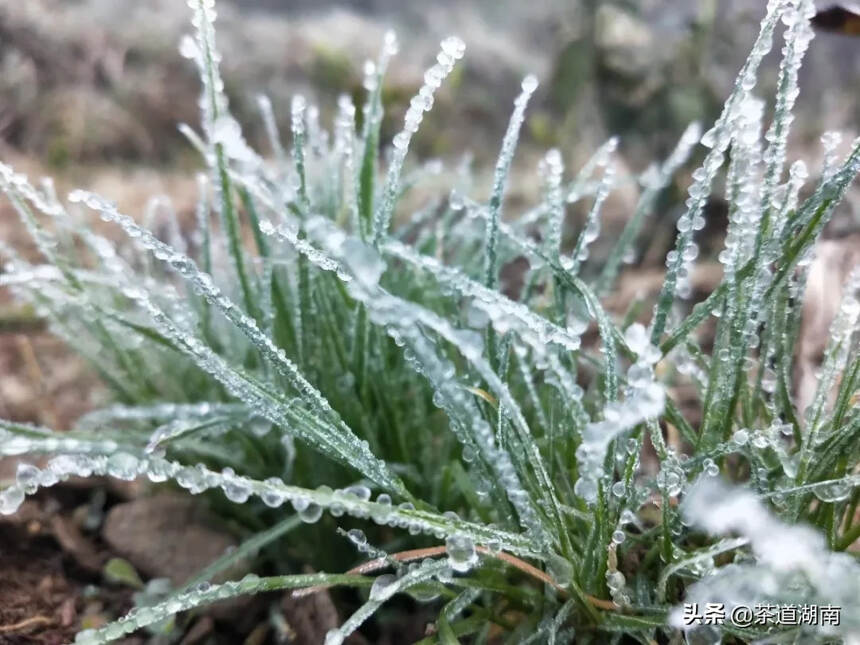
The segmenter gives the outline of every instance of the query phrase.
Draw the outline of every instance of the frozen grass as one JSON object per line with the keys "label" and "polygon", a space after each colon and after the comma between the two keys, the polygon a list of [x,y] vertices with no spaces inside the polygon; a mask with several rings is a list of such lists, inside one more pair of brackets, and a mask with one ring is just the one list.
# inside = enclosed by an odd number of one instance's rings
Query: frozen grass
{"label": "frozen grass", "polygon": [[[843,607],[839,628],[768,626],[685,629],[695,642],[718,642],[721,632],[749,641],[810,642],[860,638],[857,559],[842,552],[860,536],[857,460],[860,443],[857,270],[851,279],[822,365],[817,396],[806,411],[792,401],[792,365],[807,272],[818,236],[860,168],[860,145],[841,161],[832,155],[808,197],[800,199],[808,175],[801,161],[786,168],[786,150],[800,62],[811,38],[808,0],[771,0],[754,48],[718,121],[704,134],[693,124],[670,157],[641,176],[641,200],[603,266],[589,264],[589,246],[599,234],[601,205],[614,184],[611,140],[569,181],[559,151],[549,151],[539,169],[543,200],[520,217],[502,217],[508,173],[535,78],[523,80],[487,198],[468,195],[468,173],[456,174],[454,190],[410,215],[397,205],[432,167],[409,169],[406,151],[437,89],[465,52],[462,41],[447,38],[380,169],[381,83],[398,43],[390,34],[377,61],[366,65],[366,98],[358,123],[352,101],[342,98],[332,132],[326,132],[302,97],[293,99],[291,146],[283,147],[268,100],[259,101],[271,144],[271,161],[250,150],[230,112],[219,75],[212,0],[192,0],[194,33],[180,48],[200,69],[202,132],[181,127],[206,161],[195,225],[189,244],[169,206],[154,203],[147,218],[159,237],[97,195],[78,190],[60,202],[48,181],[37,189],[4,164],[0,183],[42,252],[44,264],[30,264],[9,248],[0,282],[34,305],[91,362],[115,392],[117,405],[90,413],[67,433],[0,421],[0,455],[49,454],[43,468],[24,464],[0,496],[0,513],[14,513],[26,495],[72,476],[145,477],[209,496],[252,535],[239,550],[212,564],[188,585],[106,627],[80,633],[78,643],[103,643],[191,608],[239,594],[334,585],[369,587],[365,602],[325,643],[338,644],[399,592],[437,606],[436,630],[425,643],[486,642],[493,624],[501,642],[655,642],[684,630],[676,608],[685,598],[705,602],[829,603]],[[694,178],[650,327],[608,314],[601,305],[663,189],[700,139],[708,151]],[[724,195],[731,208],[722,282],[706,300],[692,308],[684,304],[705,207],[727,160]],[[765,132],[767,105],[755,95],[758,68],[782,23],[784,40],[777,92]],[[263,571],[298,571],[308,562],[333,573],[264,577],[211,586],[211,577],[253,553]],[[499,267],[522,255],[530,262],[518,300],[499,291]],[[700,392],[697,428],[678,409],[667,389],[691,382]],[[587,220],[566,251],[565,209],[578,200],[591,200]],[[116,246],[90,226],[93,213],[117,227],[128,241]],[[710,317],[717,317],[713,348],[706,352],[698,329]],[[669,426],[684,440],[682,455],[663,436]],[[656,467],[641,461],[646,442],[658,456]],[[591,324],[600,334],[596,344],[580,341]]]}

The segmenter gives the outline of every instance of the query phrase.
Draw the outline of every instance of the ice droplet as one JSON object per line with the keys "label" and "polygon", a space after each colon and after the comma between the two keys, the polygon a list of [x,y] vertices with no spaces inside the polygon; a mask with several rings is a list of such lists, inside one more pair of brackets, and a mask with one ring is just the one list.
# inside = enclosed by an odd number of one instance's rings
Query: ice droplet
{"label": "ice droplet", "polygon": [[340,645],[344,642],[344,638],[339,629],[332,629],[327,632],[325,636],[324,645]]}
{"label": "ice droplet", "polygon": [[352,495],[363,501],[369,501],[371,494],[370,488],[364,485],[353,485],[348,487],[343,491],[345,494]]}
{"label": "ice droplet", "polygon": [[391,587],[397,580],[395,575],[391,574],[385,574],[377,577],[374,581],[371,588],[369,596],[371,600],[380,601],[386,600],[391,595]]}
{"label": "ice droplet", "polygon": [[306,523],[316,523],[321,518],[323,511],[322,507],[313,503],[309,503],[307,506],[298,512],[300,519]]}
{"label": "ice droplet", "polygon": [[138,475],[139,460],[134,456],[128,453],[122,452],[118,452],[109,457],[107,465],[107,471],[110,476],[123,480],[129,481],[134,479]]}
{"label": "ice droplet", "polygon": [[362,530],[358,529],[351,529],[347,532],[347,536],[351,542],[357,546],[362,546],[366,544],[367,540],[366,536]]}
{"label": "ice droplet", "polygon": [[16,476],[16,482],[19,487],[28,494],[35,493],[39,486],[39,480],[41,472],[40,469],[30,464],[23,463],[19,463],[17,467]]}
{"label": "ice droplet", "polygon": [[836,502],[846,500],[852,489],[849,483],[845,481],[835,481],[833,482],[827,482],[817,485],[813,488],[813,492],[818,499],[824,502]]}
{"label": "ice droplet", "polygon": [[9,515],[16,512],[24,500],[25,496],[24,490],[19,485],[13,485],[0,492],[0,514],[5,515]]}
{"label": "ice droplet", "polygon": [[469,571],[478,561],[478,555],[472,540],[466,536],[460,535],[454,535],[448,537],[446,541],[446,548],[449,563],[452,569],[461,573]]}
{"label": "ice droplet", "polygon": [[522,82],[521,87],[523,91],[529,94],[533,93],[536,89],[538,85],[538,80],[535,75],[529,74],[524,78]]}
{"label": "ice droplet", "polygon": [[220,484],[226,497],[232,502],[240,504],[246,502],[251,493],[250,487],[240,478],[235,476],[234,471],[230,468],[226,468],[221,472],[224,478]]}
{"label": "ice droplet", "polygon": [[284,502],[286,498],[285,494],[276,488],[282,484],[281,480],[275,477],[268,479],[263,482],[270,485],[262,494],[260,499],[268,506],[274,508],[281,506]]}
{"label": "ice droplet", "polygon": [[365,287],[376,287],[386,267],[385,263],[380,256],[374,249],[355,238],[349,238],[342,244],[343,259],[358,281]]}
{"label": "ice droplet", "polygon": [[187,59],[198,59],[199,57],[200,51],[197,43],[192,36],[186,34],[180,39],[179,52],[181,56]]}
{"label": "ice droplet", "polygon": [[573,566],[569,561],[562,557],[554,554],[550,554],[547,559],[547,572],[560,586],[565,587],[571,583],[574,571]]}

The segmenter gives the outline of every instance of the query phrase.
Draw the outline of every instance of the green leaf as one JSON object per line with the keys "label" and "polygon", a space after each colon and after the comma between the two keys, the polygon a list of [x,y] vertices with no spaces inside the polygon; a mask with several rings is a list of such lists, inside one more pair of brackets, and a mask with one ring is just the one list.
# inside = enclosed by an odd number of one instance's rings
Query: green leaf
{"label": "green leaf", "polygon": [[142,589],[144,586],[143,582],[132,564],[123,558],[113,557],[104,566],[102,571],[103,575],[108,582],[128,586],[137,589]]}

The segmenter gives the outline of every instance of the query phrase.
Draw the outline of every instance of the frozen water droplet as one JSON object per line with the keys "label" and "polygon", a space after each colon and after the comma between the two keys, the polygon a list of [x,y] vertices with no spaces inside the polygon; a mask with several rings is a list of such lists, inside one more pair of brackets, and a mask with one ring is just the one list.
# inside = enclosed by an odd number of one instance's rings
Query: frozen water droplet
{"label": "frozen water droplet", "polygon": [[464,42],[459,38],[455,36],[451,36],[442,41],[440,47],[442,52],[447,56],[455,60],[460,59],[464,54],[466,46]]}
{"label": "frozen water droplet", "polygon": [[327,632],[325,636],[324,645],[342,645],[344,638],[339,629],[332,629]]}
{"label": "frozen water droplet", "polygon": [[261,496],[262,501],[268,506],[274,508],[281,506],[284,502],[287,496],[281,491],[277,489],[282,483],[280,479],[274,477],[266,480],[264,483],[269,484],[268,489],[264,490]]}
{"label": "frozen water droplet", "polygon": [[224,469],[225,480],[221,482],[221,486],[227,499],[235,503],[244,503],[250,497],[251,489],[249,485],[240,478],[235,477],[231,469]]}
{"label": "frozen water droplet", "polygon": [[359,529],[350,529],[347,533],[347,537],[357,546],[362,546],[367,543],[367,539],[363,531]]}
{"label": "frozen water droplet", "polygon": [[181,37],[179,45],[179,52],[181,56],[187,59],[199,59],[200,55],[200,51],[197,42],[192,36],[186,34]]}
{"label": "frozen water droplet", "polygon": [[706,475],[714,477],[719,474],[719,468],[713,459],[709,458],[704,460],[703,465],[703,470]]}
{"label": "frozen water droplet", "polygon": [[77,633],[74,641],[76,645],[98,645],[101,641],[97,638],[95,629],[90,628],[89,629],[85,629]]}
{"label": "frozen water droplet", "polygon": [[388,30],[384,35],[383,45],[384,49],[384,55],[390,57],[396,55],[399,50],[399,45],[396,34],[393,30]]}
{"label": "frozen water droplet", "polygon": [[107,465],[107,473],[111,476],[123,480],[129,481],[134,479],[138,475],[139,460],[134,456],[128,453],[122,452],[118,452],[109,457]]}
{"label": "frozen water droplet", "polygon": [[668,496],[675,496],[679,494],[683,487],[684,479],[684,475],[683,471],[679,465],[676,458],[669,458],[663,464],[657,478],[658,485]]}
{"label": "frozen water droplet", "polygon": [[397,580],[396,576],[389,574],[385,574],[377,577],[374,581],[371,588],[369,596],[371,600],[378,601],[386,600],[390,595],[392,591],[391,587]]}
{"label": "frozen water droplet", "polygon": [[322,507],[313,503],[309,503],[305,508],[299,511],[299,516],[302,521],[306,523],[316,523],[321,518],[323,511]]}
{"label": "frozen water droplet", "polygon": [[363,501],[369,501],[371,494],[371,490],[367,486],[361,485],[353,485],[348,487],[343,491],[345,494],[352,495]]}
{"label": "frozen water droplet", "polygon": [[732,434],[732,440],[736,445],[741,446],[746,445],[749,439],[749,432],[744,429],[739,429]]}
{"label": "frozen water droplet", "polygon": [[534,75],[530,74],[525,77],[522,82],[521,87],[524,92],[530,94],[535,91],[538,85],[538,78]]}
{"label": "frozen water droplet", "polygon": [[293,506],[297,513],[301,513],[302,511],[306,509],[311,502],[307,497],[295,497],[289,501]]}
{"label": "frozen water droplet", "polygon": [[851,491],[851,487],[849,483],[844,481],[835,481],[837,482],[824,483],[817,485],[813,488],[813,492],[818,499],[824,502],[836,502],[846,500]]}
{"label": "frozen water droplet", "polygon": [[449,563],[452,569],[458,572],[467,572],[478,562],[478,555],[473,541],[466,536],[460,535],[454,535],[448,537],[446,541],[446,548]]}
{"label": "frozen water droplet", "polygon": [[608,587],[613,590],[618,590],[623,588],[626,582],[626,578],[621,572],[617,571],[610,571],[612,572],[607,572],[606,577]]}
{"label": "frozen water droplet", "polygon": [[9,515],[16,512],[24,500],[25,496],[24,490],[19,485],[14,485],[8,487],[0,492],[0,514],[5,515]]}
{"label": "frozen water droplet", "polygon": [[374,249],[355,238],[349,238],[343,242],[342,248],[344,260],[357,279],[363,286],[371,288],[377,285],[386,267],[385,263],[380,256]]}
{"label": "frozen water droplet", "polygon": [[267,419],[263,417],[253,417],[248,424],[248,428],[253,435],[257,437],[263,437],[268,434],[272,427],[272,423]]}
{"label": "frozen water droplet", "polygon": [[41,472],[40,469],[30,464],[23,463],[19,463],[17,467],[16,476],[16,484],[27,494],[35,493],[39,486],[40,476]]}
{"label": "frozen water droplet", "polygon": [[597,500],[598,484],[593,478],[580,477],[575,484],[574,489],[575,494],[588,502],[593,502]]}
{"label": "frozen water droplet", "polygon": [[572,564],[564,558],[555,554],[550,554],[547,559],[547,572],[560,586],[565,587],[569,585],[572,581],[574,572]]}
{"label": "frozen water droplet", "polygon": [[756,448],[760,449],[764,449],[768,447],[769,443],[767,435],[763,431],[758,431],[753,434],[752,441],[752,445]]}

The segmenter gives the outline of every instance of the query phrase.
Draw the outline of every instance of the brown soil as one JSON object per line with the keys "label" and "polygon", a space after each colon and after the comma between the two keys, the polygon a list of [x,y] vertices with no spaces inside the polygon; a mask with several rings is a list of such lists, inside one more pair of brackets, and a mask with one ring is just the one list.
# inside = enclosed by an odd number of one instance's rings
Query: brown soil
{"label": "brown soil", "polygon": [[34,644],[57,645],[71,641],[79,624],[78,617],[83,605],[80,583],[69,578],[65,571],[63,554],[50,539],[30,537],[22,530],[8,526],[0,526],[0,615],[0,644]]}
{"label": "brown soil", "polygon": [[15,644],[58,644],[71,642],[76,632],[85,627],[95,627],[124,614],[131,606],[132,589],[125,586],[102,584],[102,570],[105,563],[113,554],[96,535],[82,528],[83,520],[97,490],[92,486],[79,486],[71,482],[42,492],[28,499],[14,515],[0,517],[0,645]]}

